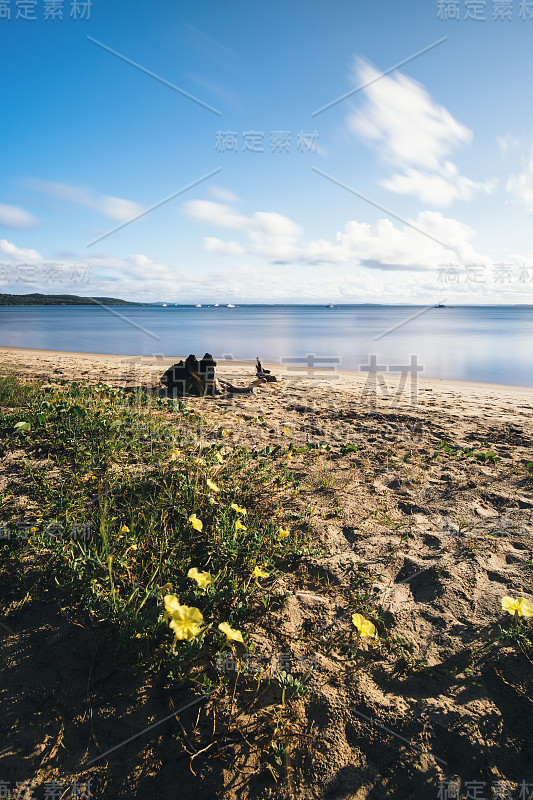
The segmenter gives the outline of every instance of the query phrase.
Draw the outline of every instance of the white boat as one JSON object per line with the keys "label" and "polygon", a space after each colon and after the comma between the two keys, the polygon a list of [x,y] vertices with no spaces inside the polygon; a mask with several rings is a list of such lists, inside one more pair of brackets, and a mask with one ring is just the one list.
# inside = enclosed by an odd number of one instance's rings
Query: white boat
{"label": "white boat", "polygon": [[216,303],[215,302],[214,307],[219,307],[219,305],[220,304]]}
{"label": "white boat", "polygon": [[232,304],[227,304],[226,307],[229,308],[235,308],[236,306]]}
{"label": "white boat", "polygon": [[332,304],[330,304],[326,307],[330,308],[334,308],[334,305]]}
{"label": "white boat", "polygon": [[162,304],[163,307],[167,307],[167,304],[165,303]]}
{"label": "white boat", "polygon": [[201,308],[202,307],[201,304],[195,304],[196,309],[197,308]]}

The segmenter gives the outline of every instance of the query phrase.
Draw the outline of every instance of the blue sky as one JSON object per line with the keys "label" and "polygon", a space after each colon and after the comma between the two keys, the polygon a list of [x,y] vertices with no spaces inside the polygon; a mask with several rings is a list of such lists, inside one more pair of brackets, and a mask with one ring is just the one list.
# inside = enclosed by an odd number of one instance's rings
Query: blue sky
{"label": "blue sky", "polygon": [[[533,3],[522,0],[442,0],[327,3],[323,0],[223,4],[92,0],[91,6],[66,0],[0,0],[0,59],[3,69],[0,199],[0,290],[6,292],[53,292],[115,296],[133,300],[183,302],[378,302],[529,303],[533,301],[533,250],[531,239],[533,196],[533,107],[529,101],[533,54]],[[207,175],[211,176],[151,211],[145,211]],[[361,85],[362,89],[318,114],[313,113]],[[168,86],[130,63],[127,59],[173,85]],[[476,13],[486,20],[466,19]]]}

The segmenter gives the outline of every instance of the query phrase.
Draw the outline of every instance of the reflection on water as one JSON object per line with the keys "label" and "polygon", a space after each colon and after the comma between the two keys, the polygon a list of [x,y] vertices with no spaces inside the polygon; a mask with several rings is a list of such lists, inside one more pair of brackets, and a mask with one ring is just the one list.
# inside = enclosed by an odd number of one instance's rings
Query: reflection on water
{"label": "reflection on water", "polygon": [[297,364],[309,356],[332,360],[320,362],[320,366],[359,370],[375,355],[382,372],[397,372],[415,355],[423,376],[533,386],[533,306],[431,308],[421,314],[421,307],[379,306],[345,306],[330,308],[315,306],[170,307],[0,307],[0,345],[5,346],[84,352],[176,356],[209,352],[219,358],[230,356],[239,360],[254,360],[258,354],[264,362]]}

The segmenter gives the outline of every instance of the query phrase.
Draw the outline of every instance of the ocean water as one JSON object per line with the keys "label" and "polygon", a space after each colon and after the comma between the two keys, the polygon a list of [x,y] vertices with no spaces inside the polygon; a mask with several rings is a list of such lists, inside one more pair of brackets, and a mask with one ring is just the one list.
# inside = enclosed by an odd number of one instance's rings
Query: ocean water
{"label": "ocean water", "polygon": [[360,370],[373,361],[381,372],[399,373],[413,359],[421,376],[533,387],[533,306],[468,306],[446,307],[348,305],[331,308],[322,306],[255,306],[229,307],[161,307],[41,306],[0,306],[0,345],[55,350],[152,356],[179,357],[194,353],[199,357],[207,351],[219,358],[253,361],[258,356],[266,363],[299,365],[307,363],[320,368]]}

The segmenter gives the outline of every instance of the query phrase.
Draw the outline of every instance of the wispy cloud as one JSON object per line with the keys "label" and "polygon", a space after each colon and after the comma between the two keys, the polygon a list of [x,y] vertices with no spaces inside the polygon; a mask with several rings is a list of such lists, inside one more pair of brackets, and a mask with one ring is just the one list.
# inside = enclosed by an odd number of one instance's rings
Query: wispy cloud
{"label": "wispy cloud", "polygon": [[231,241],[225,242],[215,237],[205,237],[204,242],[204,249],[208,252],[225,256],[238,256],[244,254],[244,248],[235,242]]}
{"label": "wispy cloud", "polygon": [[496,141],[502,153],[506,153],[512,148],[518,147],[521,141],[507,131],[503,136],[497,136]]}
{"label": "wispy cloud", "polygon": [[31,214],[20,207],[9,205],[0,205],[0,225],[7,227],[24,228],[29,228],[34,227],[39,224],[39,220]]}
{"label": "wispy cloud", "polygon": [[210,195],[217,200],[228,203],[235,203],[240,202],[240,198],[237,197],[233,192],[226,188],[218,185],[211,185],[208,190]]}
{"label": "wispy cloud", "polygon": [[0,239],[0,258],[4,261],[15,264],[26,262],[38,262],[42,261],[42,257],[36,250],[19,248],[14,244],[5,239]]}
{"label": "wispy cloud", "polygon": [[367,84],[365,91],[366,102],[361,110],[351,113],[346,122],[349,130],[375,147],[383,160],[402,171],[380,182],[387,189],[393,193],[415,195],[425,204],[437,207],[449,206],[455,199],[470,200],[477,191],[493,192],[496,181],[477,182],[461,176],[455,164],[446,158],[459,146],[472,143],[473,132],[457,121],[448,110],[434,101],[428,92],[420,83],[399,73],[376,80],[380,74],[377,69],[362,59],[357,59],[354,68],[354,81]]}
{"label": "wispy cloud", "polygon": [[118,221],[123,221],[143,212],[143,207],[138,203],[118,197],[104,195],[87,188],[38,180],[34,180],[29,183],[31,188],[37,191],[75,203],[95,210],[107,218]]}
{"label": "wispy cloud", "polygon": [[532,144],[529,159],[524,165],[522,172],[510,176],[506,185],[506,189],[509,194],[513,195],[526,206],[530,212],[533,208],[533,142]]}

